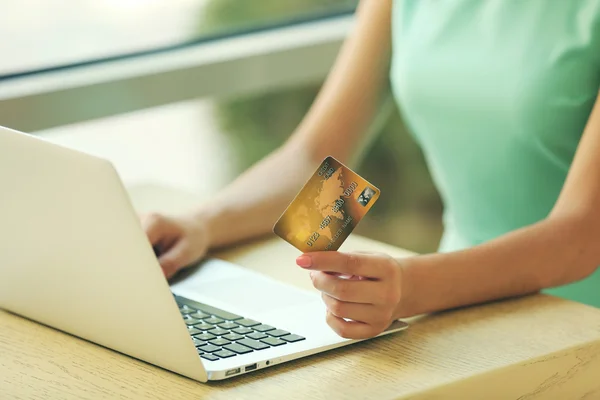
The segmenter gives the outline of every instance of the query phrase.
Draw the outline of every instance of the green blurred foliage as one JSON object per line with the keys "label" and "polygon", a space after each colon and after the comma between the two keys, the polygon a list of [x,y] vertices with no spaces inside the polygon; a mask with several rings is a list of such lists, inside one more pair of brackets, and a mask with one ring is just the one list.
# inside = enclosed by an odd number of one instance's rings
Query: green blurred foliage
{"label": "green blurred foliage", "polygon": [[[441,232],[441,201],[432,181],[420,149],[407,131],[397,110],[371,143],[356,171],[381,189],[382,194],[377,204],[354,232],[379,240],[419,252],[427,252],[436,250]],[[273,92],[256,94],[251,96],[217,101],[215,105],[215,114],[221,131],[227,136],[235,155],[236,171],[241,172],[283,143],[293,131],[306,113],[320,89],[320,84],[283,89]],[[201,24],[202,30],[211,31],[252,26],[301,15],[313,15],[333,10],[338,11],[355,5],[357,1],[339,0],[212,0],[206,9]]]}
{"label": "green blurred foliage", "polygon": [[284,21],[306,19],[316,16],[350,10],[356,6],[359,0],[211,0],[203,11],[203,15],[199,25],[201,33],[208,32],[212,34],[216,32],[231,31],[235,29],[253,28],[268,25],[278,24]]}

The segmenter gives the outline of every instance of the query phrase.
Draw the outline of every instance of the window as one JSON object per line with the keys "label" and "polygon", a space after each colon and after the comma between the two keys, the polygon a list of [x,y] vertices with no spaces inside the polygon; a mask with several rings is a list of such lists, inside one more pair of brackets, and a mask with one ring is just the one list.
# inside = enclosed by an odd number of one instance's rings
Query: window
{"label": "window", "polygon": [[49,68],[66,67],[76,64],[95,62],[116,57],[129,56],[169,50],[178,47],[191,46],[219,38],[298,23],[352,13],[358,0],[162,0],[34,0],[30,1],[14,1],[3,5],[3,11],[0,17],[0,32],[2,37],[11,39],[0,41],[0,50],[3,60],[0,64],[0,78],[14,75],[35,73]]}

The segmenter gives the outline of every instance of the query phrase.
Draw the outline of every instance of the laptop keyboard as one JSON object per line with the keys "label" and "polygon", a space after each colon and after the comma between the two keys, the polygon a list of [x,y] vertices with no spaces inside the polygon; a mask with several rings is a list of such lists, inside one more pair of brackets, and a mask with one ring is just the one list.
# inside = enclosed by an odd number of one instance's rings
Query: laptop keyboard
{"label": "laptop keyboard", "polygon": [[203,358],[210,361],[233,357],[237,355],[249,353],[305,340],[303,337],[269,325],[204,304],[176,295],[175,299],[199,354]]}

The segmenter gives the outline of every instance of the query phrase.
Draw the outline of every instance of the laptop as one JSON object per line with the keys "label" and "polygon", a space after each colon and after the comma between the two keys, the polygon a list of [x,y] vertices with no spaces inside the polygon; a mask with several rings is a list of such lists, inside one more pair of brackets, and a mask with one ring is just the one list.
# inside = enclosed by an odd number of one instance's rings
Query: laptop
{"label": "laptop", "polygon": [[[34,136],[0,127],[0,266],[0,308],[148,363],[201,382],[231,378],[313,354],[357,342],[339,337],[325,322],[325,308],[317,292],[305,291],[220,259],[208,259],[186,270],[171,283],[166,280],[120,178],[110,162],[92,155],[66,148]],[[408,324],[397,320],[382,335],[404,330]]]}

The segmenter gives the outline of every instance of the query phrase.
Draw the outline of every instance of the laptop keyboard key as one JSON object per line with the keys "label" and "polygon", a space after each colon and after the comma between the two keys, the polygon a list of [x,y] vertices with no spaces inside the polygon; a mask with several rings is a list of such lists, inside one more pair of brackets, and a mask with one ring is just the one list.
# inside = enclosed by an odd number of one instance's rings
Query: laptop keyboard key
{"label": "laptop keyboard key", "polygon": [[223,335],[222,338],[232,341],[236,341],[244,338],[243,336],[236,333],[229,333],[231,334]]}
{"label": "laptop keyboard key", "polygon": [[225,321],[221,319],[213,316],[213,317],[208,318],[204,319],[204,321],[205,323],[214,325],[219,324],[224,322]]}
{"label": "laptop keyboard key", "polygon": [[199,323],[202,321],[192,318],[184,318],[185,323],[188,325],[194,325]]}
{"label": "laptop keyboard key", "polygon": [[210,317],[210,315],[202,312],[200,311],[198,311],[190,315],[191,317],[199,319],[202,319]]}
{"label": "laptop keyboard key", "polygon": [[181,308],[180,309],[180,313],[183,314],[188,314],[196,312],[197,311],[193,309],[186,306],[185,306]]}
{"label": "laptop keyboard key", "polygon": [[231,341],[221,338],[216,338],[218,339],[211,340],[210,343],[216,346],[223,346],[231,343]]}
{"label": "laptop keyboard key", "polygon": [[258,340],[264,338],[268,337],[267,336],[266,334],[259,332],[252,332],[254,333],[247,334],[246,337],[251,339]]}
{"label": "laptop keyboard key", "polygon": [[284,336],[280,338],[288,342],[296,342],[300,341],[305,340],[305,338],[301,336],[293,334],[289,334],[291,335]]}
{"label": "laptop keyboard key", "polygon": [[237,342],[237,343],[251,348],[255,350],[260,350],[265,349],[270,347],[266,344],[255,340],[249,339],[242,339]]}
{"label": "laptop keyboard key", "polygon": [[211,354],[202,354],[201,357],[210,361],[215,361],[219,360],[219,357],[215,356]]}
{"label": "laptop keyboard key", "polygon": [[272,330],[276,329],[275,328],[269,325],[268,325],[261,324],[261,325],[252,327],[254,330],[260,332],[264,332]]}
{"label": "laptop keyboard key", "polygon": [[245,346],[235,343],[231,343],[231,344],[223,346],[226,349],[234,352],[238,354],[244,354],[252,352],[253,350]]}
{"label": "laptop keyboard key", "polygon": [[236,356],[236,353],[235,353],[225,349],[220,351],[213,353],[219,357],[223,358],[227,358],[231,357]]}
{"label": "laptop keyboard key", "polygon": [[247,327],[251,327],[259,325],[261,325],[261,323],[253,320],[244,318],[245,319],[243,319],[236,321],[236,323],[242,326]]}
{"label": "laptop keyboard key", "polygon": [[231,322],[225,322],[217,325],[220,327],[220,328],[230,330],[238,327],[239,326],[235,323]]}
{"label": "laptop keyboard key", "polygon": [[260,340],[263,342],[271,346],[278,346],[286,344],[287,342],[282,340],[278,338],[272,337],[268,337]]}
{"label": "laptop keyboard key", "polygon": [[193,341],[196,347],[203,346],[207,344],[206,341],[203,341],[196,338],[193,338]]}
{"label": "laptop keyboard key", "polygon": [[198,348],[198,349],[205,352],[210,353],[212,353],[220,350],[222,349],[218,346],[215,346],[211,344],[207,344],[207,345]]}
{"label": "laptop keyboard key", "polygon": [[204,341],[209,341],[217,338],[213,335],[208,333],[203,333],[201,334],[193,336],[197,339]]}
{"label": "laptop keyboard key", "polygon": [[205,323],[202,323],[198,324],[193,326],[193,327],[200,330],[205,331],[210,330],[215,328],[214,325],[207,324]]}
{"label": "laptop keyboard key", "polygon": [[290,333],[286,331],[279,329],[275,329],[277,330],[274,330],[266,332],[269,335],[275,337],[279,337],[283,336],[291,334]]}
{"label": "laptop keyboard key", "polygon": [[203,332],[202,331],[193,327],[194,326],[188,326],[188,333],[191,335],[199,334]]}
{"label": "laptop keyboard key", "polygon": [[233,332],[238,334],[243,335],[253,332],[253,330],[249,328],[244,327],[240,327],[232,330]]}
{"label": "laptop keyboard key", "polygon": [[221,328],[219,328],[218,327],[208,331],[206,332],[217,336],[225,335],[229,333],[229,331]]}

